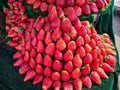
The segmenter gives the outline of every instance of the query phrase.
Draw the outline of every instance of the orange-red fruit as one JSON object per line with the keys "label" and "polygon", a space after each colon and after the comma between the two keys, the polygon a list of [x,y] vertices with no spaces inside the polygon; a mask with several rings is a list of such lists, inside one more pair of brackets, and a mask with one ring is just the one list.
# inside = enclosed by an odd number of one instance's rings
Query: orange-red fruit
{"label": "orange-red fruit", "polygon": [[57,49],[61,51],[62,51],[66,48],[66,44],[62,38],[61,38],[57,41],[56,45],[56,49]]}
{"label": "orange-red fruit", "polygon": [[58,79],[59,81],[61,77],[59,72],[52,72],[52,76],[51,74],[52,79],[57,81]]}
{"label": "orange-red fruit", "polygon": [[86,55],[85,50],[83,47],[79,47],[76,52],[78,54],[80,54],[78,55],[82,58]]}
{"label": "orange-red fruit", "polygon": [[77,68],[73,70],[71,74],[71,77],[74,79],[79,79],[81,75],[80,69],[78,68]]}
{"label": "orange-red fruit", "polygon": [[101,80],[99,74],[95,71],[92,72],[90,78],[91,76],[91,81],[97,84],[101,84]]}
{"label": "orange-red fruit", "polygon": [[72,51],[76,50],[76,45],[75,41],[70,41],[69,43],[68,41],[67,48],[67,49]]}
{"label": "orange-red fruit", "polygon": [[56,71],[61,71],[62,69],[62,64],[59,60],[55,60],[53,63],[53,69]]}
{"label": "orange-red fruit", "polygon": [[101,78],[108,79],[108,77],[104,70],[100,67],[97,69],[97,72]]}
{"label": "orange-red fruit", "polygon": [[70,61],[73,59],[73,52],[71,50],[67,50],[64,54],[64,61],[67,61],[65,62]]}
{"label": "orange-red fruit", "polygon": [[50,43],[46,46],[45,51],[46,54],[51,56],[54,55],[55,49],[55,44],[54,43]]}
{"label": "orange-red fruit", "polygon": [[43,76],[50,77],[52,72],[51,68],[47,67],[45,67],[43,72],[44,74],[45,75]]}
{"label": "orange-red fruit", "polygon": [[84,45],[84,40],[82,36],[79,36],[76,40],[76,45],[79,47]]}
{"label": "orange-red fruit", "polygon": [[36,64],[36,69],[35,67],[36,73],[41,74],[43,73],[43,66],[42,66],[38,64],[37,66]]}
{"label": "orange-red fruit", "polygon": [[73,84],[69,82],[63,82],[62,86],[64,90],[73,90]]}
{"label": "orange-red fruit", "polygon": [[42,82],[43,78],[43,75],[36,75],[33,81],[33,83],[34,85],[39,83]]}
{"label": "orange-red fruit", "polygon": [[91,88],[92,87],[92,83],[90,77],[88,76],[84,76],[81,78],[83,85],[84,85],[88,88]]}
{"label": "orange-red fruit", "polygon": [[86,64],[91,64],[93,60],[92,55],[89,53],[87,53],[83,60],[83,63]]}
{"label": "orange-red fruit", "polygon": [[43,60],[43,62],[44,66],[51,67],[52,65],[52,60],[50,56],[48,55],[46,55]]}
{"label": "orange-red fruit", "polygon": [[76,90],[82,90],[82,81],[80,79],[77,79],[73,80],[73,85],[75,89]]}
{"label": "orange-red fruit", "polygon": [[63,70],[62,69],[61,78],[63,81],[68,81],[70,78],[70,74],[67,72],[69,71]]}
{"label": "orange-red fruit", "polygon": [[90,66],[91,65],[87,64],[85,66],[81,68],[81,74],[84,75],[88,75],[89,74],[91,69],[90,70]]}
{"label": "orange-red fruit", "polygon": [[72,61],[69,61],[64,64],[64,69],[68,71],[68,72],[72,72],[74,67],[73,68],[73,64]]}
{"label": "orange-red fruit", "polygon": [[53,85],[54,90],[60,90],[61,86],[61,81],[55,81],[54,80]]}
{"label": "orange-red fruit", "polygon": [[28,70],[24,78],[24,81],[27,81],[34,78],[36,74],[37,73],[33,70],[29,70],[29,72]]}
{"label": "orange-red fruit", "polygon": [[103,63],[101,67],[102,67],[102,69],[106,72],[114,72],[114,70],[109,64],[105,63]]}
{"label": "orange-red fruit", "polygon": [[79,68],[82,66],[82,60],[79,55],[80,54],[76,54],[73,59],[73,63],[74,67]]}

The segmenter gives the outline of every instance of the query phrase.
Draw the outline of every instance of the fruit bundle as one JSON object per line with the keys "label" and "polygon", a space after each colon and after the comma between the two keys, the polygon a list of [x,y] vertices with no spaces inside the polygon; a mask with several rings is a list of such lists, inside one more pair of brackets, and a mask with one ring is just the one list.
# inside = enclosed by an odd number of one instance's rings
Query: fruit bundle
{"label": "fruit bundle", "polygon": [[72,7],[76,13],[78,15],[76,16],[81,16],[82,14],[87,15],[88,15],[92,13],[98,13],[100,9],[103,9],[107,7],[111,0],[26,0],[26,2],[28,5],[32,5],[32,7],[34,10],[38,9],[42,12],[44,12],[48,10],[48,6],[51,4],[56,5],[63,8],[70,7]]}
{"label": "fruit bundle", "polygon": [[56,90],[60,90],[61,88],[65,90],[67,89],[70,90],[81,90],[84,86],[88,88],[91,88],[93,83],[97,84],[101,84],[101,78],[107,79],[109,78],[107,74],[107,73],[114,72],[114,68],[116,64],[116,57],[115,59],[116,54],[115,49],[112,43],[108,34],[105,34],[101,35],[96,32],[95,28],[91,26],[91,24],[87,21],[80,21],[77,16],[73,8],[71,7],[65,8],[63,11],[63,8],[50,4],[48,7],[48,15],[45,17],[40,16],[36,19],[32,18],[28,18],[30,17],[25,13],[25,8],[23,4],[22,5],[22,0],[8,0],[9,4],[9,9],[4,9],[4,13],[6,14],[6,28],[8,31],[8,35],[11,39],[10,43],[9,45],[17,50],[13,57],[15,60],[14,64],[12,64],[16,67],[19,67],[19,74],[25,74],[24,81],[33,80],[33,84],[42,84],[42,90],[46,90],[52,87]]}

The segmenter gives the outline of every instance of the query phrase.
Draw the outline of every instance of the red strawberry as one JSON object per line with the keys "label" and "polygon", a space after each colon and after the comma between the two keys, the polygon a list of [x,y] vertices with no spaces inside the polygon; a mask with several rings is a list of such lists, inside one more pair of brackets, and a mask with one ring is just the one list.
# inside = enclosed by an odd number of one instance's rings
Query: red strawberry
{"label": "red strawberry", "polygon": [[89,74],[91,69],[90,68],[89,64],[86,64],[83,68],[82,66],[81,73],[83,75],[88,75]]}
{"label": "red strawberry", "polygon": [[104,58],[106,55],[106,53],[105,48],[101,48],[101,54]]}
{"label": "red strawberry", "polygon": [[22,53],[19,51],[17,51],[13,56],[14,59],[18,59],[18,58],[22,57]]}
{"label": "red strawberry", "polygon": [[91,46],[89,44],[85,44],[84,48],[86,53],[90,53],[92,50]]}
{"label": "red strawberry", "polygon": [[95,50],[97,50],[97,54],[98,56],[101,55],[101,51],[99,47],[97,47],[96,45]]}
{"label": "red strawberry", "polygon": [[54,90],[60,90],[61,86],[61,81],[55,81],[54,80],[53,85]]}
{"label": "red strawberry", "polygon": [[45,51],[46,54],[51,56],[54,55],[55,50],[55,46],[54,43],[50,43],[46,46]]}
{"label": "red strawberry", "polygon": [[100,36],[98,34],[94,33],[92,35],[92,40],[93,38],[96,42],[100,40]]}
{"label": "red strawberry", "polygon": [[83,36],[84,37],[87,33],[87,29],[86,31],[85,26],[82,25],[78,30],[76,29],[78,33],[79,36]]}
{"label": "red strawberry", "polygon": [[36,62],[39,64],[42,64],[43,63],[43,59],[41,54],[39,54],[41,53],[37,54],[36,58]]}
{"label": "red strawberry", "polygon": [[61,51],[62,51],[66,48],[66,44],[62,38],[61,38],[57,41],[56,45],[56,49],[57,49]]}
{"label": "red strawberry", "polygon": [[71,38],[70,37],[67,33],[64,33],[63,35],[63,39],[65,42],[69,42]]}
{"label": "red strawberry", "polygon": [[92,1],[90,0],[85,0],[86,3],[90,3]]}
{"label": "red strawberry", "polygon": [[[57,11],[58,15],[59,18],[63,18],[64,16],[64,12],[62,8],[63,7],[57,7]],[[61,2],[59,0],[57,1]]]}
{"label": "red strawberry", "polygon": [[35,35],[32,39],[31,43],[34,48],[37,44],[37,37]]}
{"label": "red strawberry", "polygon": [[47,11],[48,7],[48,4],[44,2],[42,2],[40,6],[40,9],[42,12]]}
{"label": "red strawberry", "polygon": [[85,51],[83,47],[79,47],[76,52],[77,55],[78,53],[81,58],[82,58],[86,55]]}
{"label": "red strawberry", "polygon": [[47,32],[50,30],[50,21],[49,21],[47,16],[46,15],[45,20],[44,31]]}
{"label": "red strawberry", "polygon": [[43,78],[43,76],[41,75],[36,75],[33,82],[33,85],[37,84],[41,82],[42,82]]}
{"label": "red strawberry", "polygon": [[102,67],[102,69],[106,72],[114,72],[114,70],[109,64],[105,63],[103,63],[101,67]]}
{"label": "red strawberry", "polygon": [[[76,20],[77,18],[75,11],[73,7],[69,7],[64,9],[65,15],[68,17],[66,18],[70,18],[68,19],[72,22]],[[68,1],[69,3],[69,0]]]}
{"label": "red strawberry", "polygon": [[64,61],[67,61],[65,62],[70,61],[73,59],[73,52],[71,50],[67,50],[64,54]]}
{"label": "red strawberry", "polygon": [[76,45],[79,47],[84,45],[84,40],[82,36],[79,36],[76,40]]}
{"label": "red strawberry", "polygon": [[36,74],[37,73],[33,70],[29,70],[29,72],[28,70],[24,78],[24,81],[27,81],[34,78]]}
{"label": "red strawberry", "polygon": [[14,41],[10,41],[9,45],[12,47],[14,47],[18,45],[18,43]]}
{"label": "red strawberry", "polygon": [[88,88],[91,88],[92,87],[92,83],[90,77],[88,76],[84,76],[81,78],[83,85],[84,85]]}
{"label": "red strawberry", "polygon": [[43,90],[47,90],[52,86],[53,82],[53,80],[51,78],[47,77],[45,77],[42,84],[42,88]]}
{"label": "red strawberry", "polygon": [[106,58],[105,62],[111,66],[116,66],[117,60],[114,56],[110,55],[109,54],[107,58]]}
{"label": "red strawberry", "polygon": [[90,27],[90,25],[89,21],[85,20],[83,21],[81,21],[81,23],[82,25],[88,27],[86,28]]}
{"label": "red strawberry", "polygon": [[46,77],[50,77],[52,72],[52,70],[48,67],[44,68],[44,71],[43,72]]}
{"label": "red strawberry", "polygon": [[52,40],[51,33],[49,32],[47,32],[45,39],[45,43],[48,44],[52,42]]}
{"label": "red strawberry", "polygon": [[114,49],[116,48],[112,45],[108,43],[103,43],[104,47],[107,48]]}
{"label": "red strawberry", "polygon": [[68,41],[67,49],[72,51],[76,50],[76,43],[74,41],[70,41],[69,43]]}
{"label": "red strawberry", "polygon": [[81,27],[81,23],[79,19],[80,18],[77,18],[74,23],[74,27],[78,32],[80,28]]}
{"label": "red strawberry", "polygon": [[94,59],[90,65],[90,66],[92,70],[97,70],[97,69],[99,66],[99,59]]}
{"label": "red strawberry", "polygon": [[90,42],[90,37],[87,33],[84,37],[84,40],[85,44],[91,43]]}
{"label": "red strawberry", "polygon": [[[45,23],[45,19],[43,18],[41,18],[37,24],[35,28],[37,31],[40,31],[43,27]],[[32,30],[34,31],[34,29]],[[42,4],[41,3],[41,5],[42,5]],[[35,33],[36,32],[34,32],[34,33]],[[32,34],[32,33],[31,32],[31,34]]]}
{"label": "red strawberry", "polygon": [[48,0],[46,1],[50,4],[54,4],[55,2],[55,0]]}
{"label": "red strawberry", "polygon": [[56,71],[61,71],[62,69],[62,63],[60,61],[56,60],[53,62],[53,69]]}
{"label": "red strawberry", "polygon": [[76,15],[77,16],[81,16],[82,12],[81,8],[79,6],[75,6],[74,8]]}
{"label": "red strawberry", "polygon": [[100,67],[97,69],[97,72],[101,78],[108,79],[108,77],[104,70]]}
{"label": "red strawberry", "polygon": [[45,31],[42,29],[41,29],[38,34],[37,37],[38,40],[44,41],[45,39]]}
{"label": "red strawberry", "polygon": [[73,26],[72,25],[72,30],[70,32],[70,36],[71,38],[75,38],[77,36],[77,32]]}
{"label": "red strawberry", "polygon": [[65,17],[62,19],[61,26],[61,28],[63,32],[66,32],[72,30],[72,25],[69,19]]}
{"label": "red strawberry", "polygon": [[54,19],[51,23],[51,28],[54,29],[60,28],[60,23],[61,23],[59,18]]}
{"label": "red strawberry", "polygon": [[91,53],[93,60],[93,61],[97,59],[97,50],[93,50],[89,53]]}
{"label": "red strawberry", "polygon": [[99,62],[100,66],[102,64],[104,59],[102,55],[100,55],[98,56]]}
{"label": "red strawberry", "polygon": [[24,60],[21,56],[21,58],[17,59],[14,63],[13,65],[17,67],[17,66],[21,66],[24,62]]}
{"label": "red strawberry", "polygon": [[76,0],[76,5],[80,6],[80,7],[84,5],[85,4],[85,0]]}
{"label": "red strawberry", "polygon": [[70,75],[66,70],[62,70],[61,77],[63,81],[68,81],[70,79]]}
{"label": "red strawberry", "polygon": [[80,79],[77,79],[73,80],[73,85],[75,89],[76,90],[82,90],[82,81]]}
{"label": "red strawberry", "polygon": [[91,76],[91,81],[97,84],[101,84],[101,80],[99,74],[95,71],[92,72],[90,78]]}
{"label": "red strawberry", "polygon": [[28,64],[24,63],[21,67],[20,65],[19,72],[19,74],[25,74],[30,68]]}
{"label": "red strawberry", "polygon": [[89,64],[92,63],[93,59],[91,54],[89,53],[87,53],[83,60],[84,65],[85,64]]}
{"label": "red strawberry", "polygon": [[43,62],[44,66],[51,67],[52,65],[52,60],[50,56],[48,55],[46,55],[43,60]]}
{"label": "red strawberry", "polygon": [[80,54],[76,54],[73,59],[73,63],[74,67],[79,68],[82,66],[82,60],[79,55]]}
{"label": "red strawberry", "polygon": [[41,3],[41,1],[35,0],[34,5],[33,3],[33,8],[36,9],[40,7]]}
{"label": "red strawberry", "polygon": [[93,13],[97,13],[98,11],[98,9],[96,3],[94,3],[94,2],[90,4],[90,9]]}
{"label": "red strawberry", "polygon": [[73,70],[73,65],[72,61],[69,61],[64,64],[64,69],[68,71],[68,72],[72,72]]}
{"label": "red strawberry", "polygon": [[65,0],[59,0],[61,1],[57,0],[56,1],[56,5],[62,7],[66,6],[65,5]]}
{"label": "red strawberry", "polygon": [[31,51],[32,47],[31,40],[30,40],[26,42],[25,48],[27,51]]}
{"label": "red strawberry", "polygon": [[74,6],[75,2],[74,0],[66,0],[65,4],[67,5],[65,6],[70,6],[70,7]]}
{"label": "red strawberry", "polygon": [[34,47],[30,52],[30,57],[35,58],[37,54],[36,49]]}
{"label": "red strawberry", "polygon": [[60,30],[58,28],[54,30],[52,34],[52,39],[56,41],[57,40],[61,37],[60,34]]}
{"label": "red strawberry", "polygon": [[91,7],[87,4],[85,4],[82,6],[82,10],[83,14],[88,15],[91,13],[90,8]]}
{"label": "red strawberry", "polygon": [[97,41],[97,45],[99,48],[103,48],[104,46],[103,47],[103,42],[99,41]]}
{"label": "red strawberry", "polygon": [[100,9],[104,7],[105,5],[103,0],[96,0],[95,2],[98,8]]}
{"label": "red strawberry", "polygon": [[74,79],[79,79],[81,75],[80,69],[78,68],[77,68],[73,70],[71,74],[71,77]]}
{"label": "red strawberry", "polygon": [[63,54],[58,50],[55,51],[55,55],[54,55],[56,60],[62,60],[63,56]]}
{"label": "red strawberry", "polygon": [[116,52],[113,50],[109,48],[105,48],[105,50],[107,55],[116,56]]}
{"label": "red strawberry", "polygon": [[31,68],[35,68],[36,64],[35,60],[32,58],[31,58],[29,62],[29,64]]}
{"label": "red strawberry", "polygon": [[38,64],[37,66],[36,64],[36,69],[35,67],[36,73],[41,74],[43,73],[43,67],[42,66]]}
{"label": "red strawberry", "polygon": [[52,76],[51,74],[52,79],[56,81],[60,80],[61,76],[60,78],[60,73],[58,72],[52,72]]}
{"label": "red strawberry", "polygon": [[38,41],[37,48],[36,46],[37,50],[38,53],[43,53],[45,50],[45,48],[42,42],[40,41]]}
{"label": "red strawberry", "polygon": [[91,27],[90,29],[92,33],[93,35],[93,33],[97,33],[97,32],[94,27]]}
{"label": "red strawberry", "polygon": [[29,62],[30,58],[29,52],[27,51],[26,50],[24,57],[24,61]]}
{"label": "red strawberry", "polygon": [[63,86],[62,84],[64,90],[73,90],[73,84],[69,82],[63,82]]}

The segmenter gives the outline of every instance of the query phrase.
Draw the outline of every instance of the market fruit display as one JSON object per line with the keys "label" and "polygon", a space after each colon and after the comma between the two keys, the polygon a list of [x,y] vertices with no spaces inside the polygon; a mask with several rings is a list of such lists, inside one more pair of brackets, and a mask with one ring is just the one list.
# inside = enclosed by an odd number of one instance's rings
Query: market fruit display
{"label": "market fruit display", "polygon": [[[36,18],[37,19],[28,16],[26,12],[25,7],[23,4],[22,0],[8,0],[9,4],[9,8],[4,8],[4,12],[6,15],[6,28],[8,32],[8,35],[11,39],[9,45],[14,48],[16,49],[16,53],[13,56],[13,57],[15,61],[13,64],[15,67],[19,67],[19,74],[24,74],[24,81],[32,80],[33,85],[38,84],[42,84],[42,88],[43,90],[47,90],[52,87],[56,90],[64,89],[65,90],[81,90],[84,86],[88,88],[91,88],[94,83],[96,84],[100,84],[102,83],[101,79],[108,79],[109,77],[108,73],[112,73],[114,72],[114,68],[116,65],[117,60],[115,56],[116,56],[115,48],[108,34],[101,34],[103,35],[98,34],[95,28],[87,21],[80,21],[76,14],[75,9],[74,11],[73,4],[74,0],[70,0],[70,2],[62,0],[59,2],[56,0],[56,5],[54,5],[54,0],[47,0],[48,3],[49,1],[49,5],[45,5],[46,2],[41,2],[43,3],[43,7],[41,7],[43,11],[48,10],[48,15],[44,17],[40,16]],[[28,0],[26,1],[30,4],[36,1],[37,0]],[[64,7],[65,5],[69,5],[69,7],[65,8]],[[79,0],[76,0],[81,6],[81,2],[79,3]],[[97,0],[100,1],[102,0]]]}

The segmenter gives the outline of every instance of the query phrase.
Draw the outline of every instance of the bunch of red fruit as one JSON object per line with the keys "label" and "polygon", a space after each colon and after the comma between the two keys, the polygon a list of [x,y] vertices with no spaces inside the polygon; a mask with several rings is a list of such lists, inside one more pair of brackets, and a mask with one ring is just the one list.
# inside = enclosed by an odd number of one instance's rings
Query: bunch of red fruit
{"label": "bunch of red fruit", "polygon": [[78,17],[79,16],[83,14],[88,15],[92,13],[98,13],[100,9],[102,9],[106,7],[107,7],[111,0],[26,0],[27,4],[32,5],[33,7],[33,9],[38,9],[42,12],[47,11],[49,6],[50,5],[52,4],[57,6],[60,7],[64,8],[68,7],[72,7],[75,11]]}
{"label": "bunch of red fruit", "polygon": [[[17,1],[13,0],[8,0],[10,8],[9,9],[5,9],[4,12],[6,15],[6,28],[8,31],[8,35],[11,39],[10,44],[10,46],[15,48],[17,51],[13,56],[14,60],[15,58],[14,66],[19,67],[19,73],[21,74],[25,74],[24,81],[27,81],[33,79],[33,84],[43,83],[42,84],[42,90],[46,90],[52,87],[56,90],[60,90],[62,88],[65,90],[74,90],[81,90],[83,86],[87,86],[86,87],[91,89],[92,83],[101,84],[101,78],[108,79],[108,75],[105,73],[110,72],[114,72],[114,68],[116,64],[116,60],[115,55],[116,57],[115,49],[112,43],[108,34],[98,35],[94,27],[91,27],[90,23],[87,21],[80,21],[77,17],[77,16],[72,7],[65,8],[64,11],[62,7],[57,7],[54,5],[49,5],[48,8],[48,14],[45,18],[40,16],[36,19],[32,18],[29,18],[25,12],[25,9],[22,3],[22,0]],[[66,17],[65,15],[66,12]]]}

